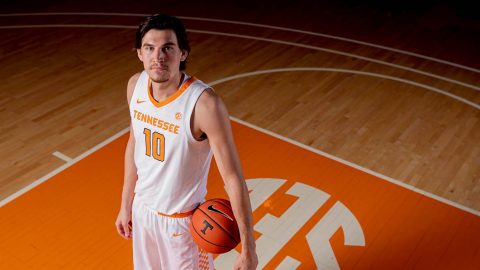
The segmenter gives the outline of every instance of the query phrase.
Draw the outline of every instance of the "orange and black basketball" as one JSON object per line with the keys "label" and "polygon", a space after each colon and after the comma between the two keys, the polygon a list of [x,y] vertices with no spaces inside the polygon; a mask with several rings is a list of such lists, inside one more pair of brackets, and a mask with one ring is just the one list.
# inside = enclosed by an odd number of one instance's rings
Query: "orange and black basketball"
{"label": "orange and black basketball", "polygon": [[192,220],[190,226],[190,230],[193,238],[199,247],[208,252],[218,254],[227,252],[236,247],[240,240],[239,230],[229,201],[224,199],[217,198],[209,200],[200,205],[195,211],[192,216]]}

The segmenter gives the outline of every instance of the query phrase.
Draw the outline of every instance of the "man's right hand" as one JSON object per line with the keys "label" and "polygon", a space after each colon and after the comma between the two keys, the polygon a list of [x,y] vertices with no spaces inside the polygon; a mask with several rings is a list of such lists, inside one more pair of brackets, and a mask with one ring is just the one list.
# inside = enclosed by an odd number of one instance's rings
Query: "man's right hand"
{"label": "man's right hand", "polygon": [[130,211],[120,210],[119,215],[118,213],[117,219],[115,223],[119,235],[126,239],[130,239],[132,236],[132,230],[131,215]]}

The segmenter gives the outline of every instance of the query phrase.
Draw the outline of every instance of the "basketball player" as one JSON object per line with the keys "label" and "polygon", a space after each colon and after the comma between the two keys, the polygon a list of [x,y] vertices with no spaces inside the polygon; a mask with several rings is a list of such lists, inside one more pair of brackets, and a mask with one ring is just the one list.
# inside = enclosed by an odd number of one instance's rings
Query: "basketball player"
{"label": "basketball player", "polygon": [[[133,238],[134,269],[213,269],[212,255],[200,250],[193,241],[189,231],[189,224],[193,210],[205,200],[207,176],[212,155],[214,155],[224,182],[240,232],[242,251],[235,264],[233,269],[256,269],[257,259],[253,235],[252,212],[247,189],[234,143],[227,111],[224,104],[211,88],[199,80],[184,73],[190,49],[185,29],[179,18],[158,14],[149,17],[140,25],[136,35],[137,54],[144,67],[144,71],[131,77],[126,88],[131,117],[130,136],[125,151],[125,172],[121,206],[116,222],[117,231],[123,238]],[[129,225],[131,221],[133,230]]]}

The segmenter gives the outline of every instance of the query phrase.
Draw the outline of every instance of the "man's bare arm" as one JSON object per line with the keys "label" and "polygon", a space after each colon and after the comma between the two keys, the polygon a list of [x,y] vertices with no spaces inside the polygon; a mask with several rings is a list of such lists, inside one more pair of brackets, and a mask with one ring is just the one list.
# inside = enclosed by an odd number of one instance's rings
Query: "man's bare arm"
{"label": "man's bare arm", "polygon": [[200,97],[195,110],[194,126],[207,135],[210,144],[227,192],[239,227],[242,247],[242,252],[235,265],[235,269],[255,269],[258,262],[253,234],[253,228],[252,213],[248,190],[243,175],[240,162],[234,141],[227,110],[222,100],[211,89],[207,89]]}
{"label": "man's bare arm", "polygon": [[[122,196],[120,209],[115,223],[118,233],[123,237],[127,239],[131,237],[131,229],[129,226],[131,219],[132,201],[133,203],[135,185],[137,180],[137,172],[136,167],[134,161],[134,155],[135,141],[133,133],[132,127],[130,124],[130,133],[128,142],[126,147],[125,154],[124,164],[125,168],[124,173],[124,183],[122,192]],[[128,83],[127,90],[127,99],[129,105],[130,103],[131,99],[139,74],[135,74],[135,75],[131,77]]]}

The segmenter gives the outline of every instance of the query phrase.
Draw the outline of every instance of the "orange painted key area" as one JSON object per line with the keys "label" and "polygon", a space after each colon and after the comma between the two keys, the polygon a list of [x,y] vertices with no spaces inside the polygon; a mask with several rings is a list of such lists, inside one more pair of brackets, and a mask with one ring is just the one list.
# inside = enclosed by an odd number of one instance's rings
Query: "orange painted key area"
{"label": "orange painted key area", "polygon": [[[237,123],[233,123],[234,133],[245,174],[255,208],[254,214],[257,245],[260,263],[265,269],[285,268],[308,269],[333,269],[337,266],[342,269],[480,269],[480,217],[456,208],[263,133]],[[0,208],[0,223],[2,227],[0,238],[0,269],[132,269],[131,243],[117,235],[114,225],[119,205],[123,180],[123,153],[128,136],[122,136],[29,192]],[[223,184],[215,166],[211,168],[208,197],[224,197]],[[230,259],[228,254],[215,257],[216,269],[223,269]]]}

